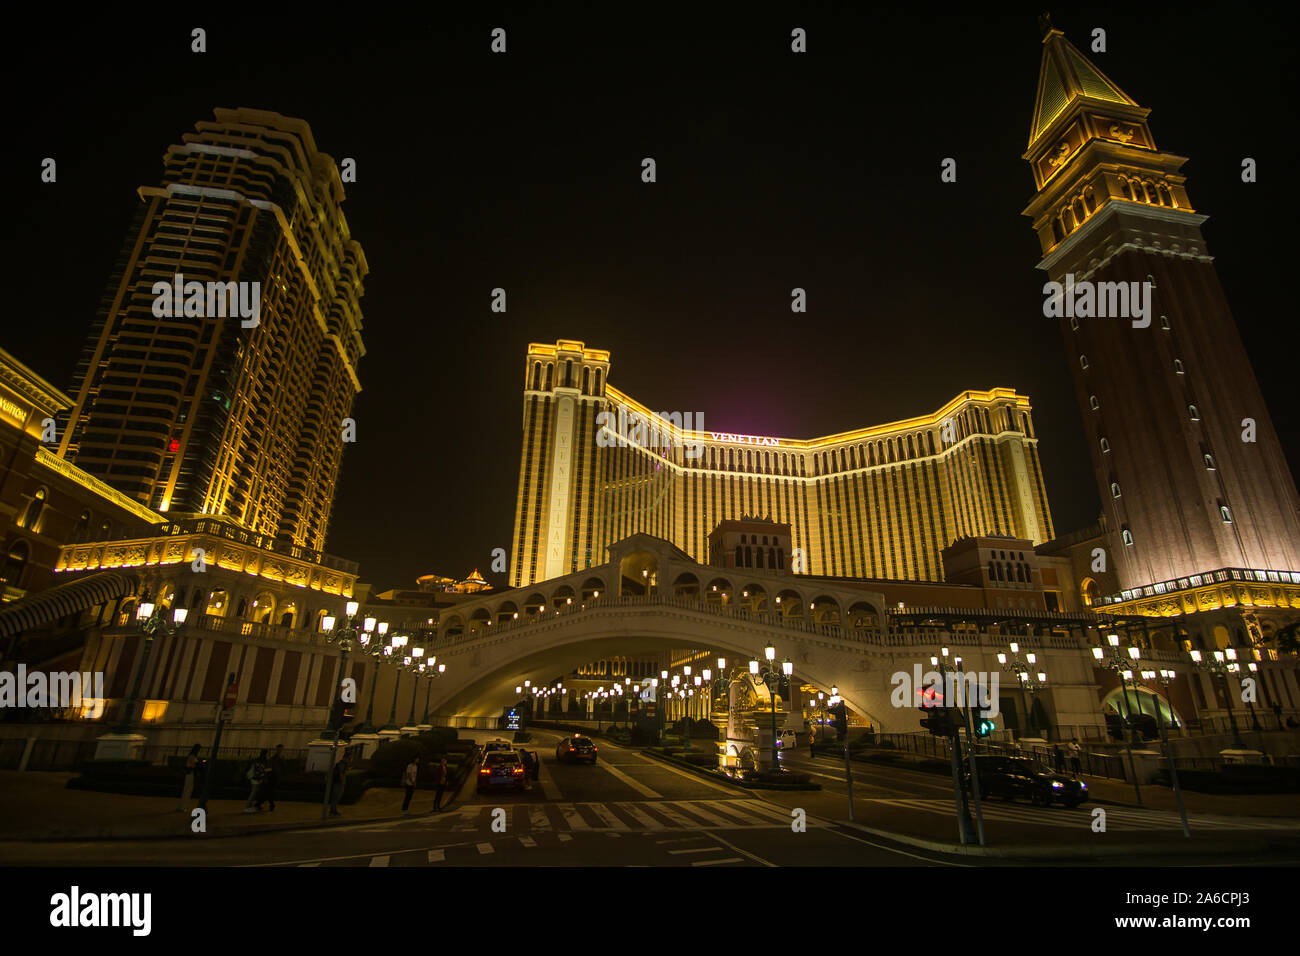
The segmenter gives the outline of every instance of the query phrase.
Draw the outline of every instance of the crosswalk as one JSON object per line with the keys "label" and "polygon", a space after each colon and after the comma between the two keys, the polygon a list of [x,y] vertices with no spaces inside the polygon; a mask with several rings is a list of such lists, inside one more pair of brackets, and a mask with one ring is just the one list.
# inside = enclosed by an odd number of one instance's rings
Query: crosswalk
{"label": "crosswalk", "polygon": [[[603,832],[612,833],[652,832],[678,830],[753,829],[790,828],[792,820],[790,812],[757,800],[749,800],[552,803],[495,807],[489,804],[471,804],[429,816],[361,828],[367,832],[387,831],[396,827],[406,830],[431,830],[437,832],[494,834],[502,831],[496,812],[498,808],[505,811],[504,833],[514,835],[535,836],[539,834]],[[825,826],[829,822],[810,817],[806,820],[809,827]]]}
{"label": "crosswalk", "polygon": [[[985,801],[982,805],[982,816],[987,821],[1070,829],[1091,826],[1093,821],[1092,809],[1099,805],[1106,811],[1106,831],[1139,831],[1176,830],[1181,827],[1179,815],[1173,811],[1089,804],[1074,809],[1038,807]],[[1189,827],[1194,830],[1300,830],[1300,820],[1188,815]],[[865,802],[953,817],[955,812],[954,799],[871,798]]]}

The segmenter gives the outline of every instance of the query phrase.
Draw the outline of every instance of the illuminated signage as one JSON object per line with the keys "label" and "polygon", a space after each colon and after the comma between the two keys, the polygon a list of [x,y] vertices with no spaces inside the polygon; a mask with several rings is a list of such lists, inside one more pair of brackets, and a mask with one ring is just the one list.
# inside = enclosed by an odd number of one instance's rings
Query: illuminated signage
{"label": "illuminated signage", "polygon": [[745,444],[773,447],[780,447],[780,439],[725,433],[708,432],[712,439],[719,442]]}
{"label": "illuminated signage", "polygon": [[27,410],[3,397],[0,397],[0,410],[20,423],[24,423],[27,418]]}

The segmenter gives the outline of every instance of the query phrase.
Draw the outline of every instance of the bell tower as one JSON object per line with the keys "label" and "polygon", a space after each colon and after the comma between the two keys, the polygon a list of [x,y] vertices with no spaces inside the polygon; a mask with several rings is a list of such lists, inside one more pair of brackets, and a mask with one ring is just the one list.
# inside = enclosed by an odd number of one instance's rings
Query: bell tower
{"label": "bell tower", "polygon": [[1147,312],[1084,318],[1089,310],[1044,310],[1058,315],[1108,528],[1108,557],[1123,589],[1137,597],[1229,578],[1211,574],[1225,568],[1284,573],[1280,581],[1300,581],[1300,502],[1294,483],[1200,228],[1208,217],[1195,211],[1180,171],[1187,158],[1158,149],[1147,121],[1149,114],[1057,31],[1047,23],[1028,148],[1023,158],[1030,164],[1038,192],[1023,213],[1033,221],[1044,255],[1037,267],[1067,289],[1091,285],[1097,301],[1143,290]]}

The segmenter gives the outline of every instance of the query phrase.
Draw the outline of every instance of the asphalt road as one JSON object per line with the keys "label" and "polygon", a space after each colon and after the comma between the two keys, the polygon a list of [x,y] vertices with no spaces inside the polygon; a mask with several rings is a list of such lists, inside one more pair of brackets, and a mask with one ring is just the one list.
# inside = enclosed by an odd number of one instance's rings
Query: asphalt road
{"label": "asphalt road", "polygon": [[[554,757],[557,733],[537,730],[527,747],[541,756],[540,779],[519,792],[476,793],[470,780],[443,813],[431,814],[432,792],[418,790],[409,818],[218,838],[2,844],[0,856],[12,865],[387,867],[412,866],[673,866],[683,867],[850,866],[981,866],[1006,862],[954,857],[883,838],[841,823],[847,799],[842,764],[830,759],[791,755],[789,766],[813,773],[823,792],[748,792],[719,784],[602,740],[596,765],[558,763]],[[894,768],[854,765],[855,812],[859,822],[874,822],[881,812],[921,814],[937,841],[956,842],[951,785],[939,776]],[[1062,809],[1044,810],[1019,804],[989,807],[987,825],[1031,825],[1044,831],[1074,824]],[[1147,865],[1162,862],[1145,854],[1130,861]],[[1198,860],[1180,856],[1171,862],[1194,866]],[[1110,857],[1106,866],[1131,862]],[[1225,862],[1210,855],[1203,862]],[[482,741],[496,735],[475,734]]]}

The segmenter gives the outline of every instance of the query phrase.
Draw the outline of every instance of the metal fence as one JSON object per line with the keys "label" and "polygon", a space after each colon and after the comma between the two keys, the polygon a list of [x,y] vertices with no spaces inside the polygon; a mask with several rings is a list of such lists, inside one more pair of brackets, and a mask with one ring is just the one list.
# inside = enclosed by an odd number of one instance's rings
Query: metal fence
{"label": "metal fence", "polygon": [[[877,734],[877,741],[893,750],[944,759],[949,759],[949,745],[948,738],[924,734]],[[1041,771],[1056,771],[1055,751],[1048,748],[1022,748],[1018,744],[990,741],[980,741],[975,744],[977,754],[986,754],[1030,758]],[[1079,772],[1085,775],[1106,777],[1116,779],[1126,779],[1122,755],[1090,752],[1085,747],[1079,755]],[[1062,772],[1074,772],[1071,756],[1067,750],[1064,754]]]}

